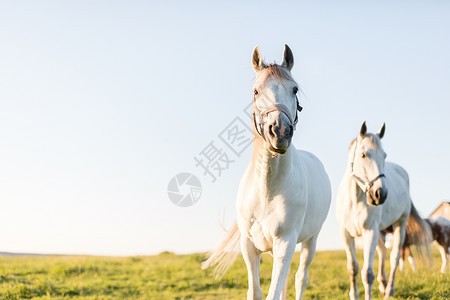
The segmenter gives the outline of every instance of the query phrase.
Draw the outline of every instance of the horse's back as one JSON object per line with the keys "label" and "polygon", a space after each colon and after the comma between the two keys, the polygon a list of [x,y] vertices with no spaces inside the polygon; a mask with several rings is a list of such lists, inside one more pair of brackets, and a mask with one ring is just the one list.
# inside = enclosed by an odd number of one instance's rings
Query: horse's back
{"label": "horse's back", "polygon": [[301,237],[304,234],[311,236],[319,232],[327,216],[331,201],[331,187],[329,178],[320,160],[313,154],[309,152],[301,150],[297,150],[298,155],[302,168],[302,173],[306,181],[308,200],[307,212],[305,216],[305,220],[303,225]]}
{"label": "horse's back", "polygon": [[449,247],[450,245],[450,220],[440,216],[434,216],[426,220],[430,226],[432,231],[434,241],[435,240],[440,245]]}

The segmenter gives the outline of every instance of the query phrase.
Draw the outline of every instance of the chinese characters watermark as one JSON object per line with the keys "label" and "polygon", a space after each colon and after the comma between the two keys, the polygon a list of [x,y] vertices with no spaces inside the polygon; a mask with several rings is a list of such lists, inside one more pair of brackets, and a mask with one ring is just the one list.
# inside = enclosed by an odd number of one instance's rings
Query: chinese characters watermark
{"label": "chinese characters watermark", "polygon": [[[211,140],[198,154],[193,157],[195,163],[194,167],[200,169],[202,175],[213,183],[217,181],[223,174],[242,154],[251,144],[254,138],[252,130],[243,119],[251,119],[251,103],[244,108],[242,115],[234,118],[218,135],[218,139]],[[191,173],[180,173],[171,179],[167,189],[169,198],[174,204],[180,207],[186,207],[194,205],[200,198],[202,190],[202,186],[200,181],[196,176]]]}

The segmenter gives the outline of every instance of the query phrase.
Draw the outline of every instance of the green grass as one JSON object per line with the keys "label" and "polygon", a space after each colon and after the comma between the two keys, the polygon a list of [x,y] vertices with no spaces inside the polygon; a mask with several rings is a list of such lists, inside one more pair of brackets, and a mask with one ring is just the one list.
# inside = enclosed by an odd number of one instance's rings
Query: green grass
{"label": "green grass", "polygon": [[[156,256],[126,257],[56,256],[52,257],[14,257],[0,256],[0,299],[59,299],[63,298],[86,299],[246,299],[247,281],[247,272],[242,259],[238,259],[222,279],[218,281],[214,279],[209,270],[200,270],[200,264],[203,259],[203,254],[179,255],[164,253]],[[349,281],[346,269],[346,260],[344,251],[325,251],[317,253],[310,270],[310,278],[304,299],[348,299]],[[450,299],[450,274],[439,274],[440,260],[437,251],[434,251],[434,269],[427,269],[421,264],[417,273],[413,273],[408,264],[405,271],[397,273],[396,284],[396,299]],[[261,272],[261,283],[266,296],[270,283],[272,260],[271,255],[264,255],[262,259]],[[300,255],[296,254],[293,262],[289,280],[289,299],[295,299],[294,278]],[[381,299],[378,291],[375,284],[374,299]],[[362,283],[359,279],[360,296],[364,293]],[[358,252],[360,267],[362,263],[361,252]]]}

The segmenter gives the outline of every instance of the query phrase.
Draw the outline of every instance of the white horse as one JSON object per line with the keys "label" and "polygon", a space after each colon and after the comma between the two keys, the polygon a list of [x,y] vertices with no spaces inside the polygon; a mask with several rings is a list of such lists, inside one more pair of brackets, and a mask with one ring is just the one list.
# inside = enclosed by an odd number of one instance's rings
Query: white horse
{"label": "white horse", "polygon": [[[417,229],[427,235],[426,226],[420,218],[412,203],[409,192],[409,179],[405,170],[397,164],[385,162],[386,154],[383,149],[380,141],[385,131],[385,123],[376,134],[367,133],[367,128],[365,122],[361,126],[358,137],[351,143],[348,156],[349,163],[343,179],[340,184],[337,197],[337,218],[340,225],[347,255],[347,266],[350,277],[350,299],[358,299],[357,281],[358,265],[355,252],[355,237],[362,236],[364,244],[364,263],[361,274],[365,290],[365,299],[371,299],[372,287],[374,280],[373,264],[376,247],[379,255],[380,265],[378,277],[380,291],[387,298],[394,295],[394,281],[400,255],[400,250],[403,244],[408,217],[411,216],[414,221],[421,224]],[[379,240],[379,231],[392,225],[394,238],[390,261],[391,270],[388,283],[384,271],[384,262],[387,250]]]}
{"label": "white horse", "polygon": [[242,253],[248,270],[248,288],[247,299],[262,299],[263,295],[260,285],[259,270],[261,253],[271,251],[274,260],[271,281],[267,299],[286,299],[287,277],[297,242],[302,244],[300,266],[295,279],[296,299],[301,299],[308,280],[308,270],[314,256],[318,234],[328,213],[331,199],[331,191],[329,179],[319,159],[309,152],[297,150],[290,144],[298,118],[296,110],[301,110],[297,97],[298,86],[290,72],[293,66],[293,54],[289,47],[285,45],[282,64],[266,65],[262,60],[258,47],[253,50],[252,65],[257,74],[254,86],[253,113],[253,121],[255,137],[252,158],[239,186],[237,205],[237,222],[226,238],[203,265],[204,268],[217,263],[219,271],[225,271],[235,257],[234,250],[240,239]]}

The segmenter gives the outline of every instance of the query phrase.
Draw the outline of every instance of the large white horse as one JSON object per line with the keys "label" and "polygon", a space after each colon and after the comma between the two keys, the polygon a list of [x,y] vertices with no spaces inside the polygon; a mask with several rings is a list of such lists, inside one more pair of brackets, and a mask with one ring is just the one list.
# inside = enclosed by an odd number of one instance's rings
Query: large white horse
{"label": "large white horse", "polygon": [[[379,255],[380,263],[378,278],[380,291],[387,298],[394,295],[394,279],[399,260],[400,252],[404,239],[407,220],[411,213],[411,222],[418,224],[416,228],[421,234],[428,236],[427,226],[419,216],[412,203],[409,192],[409,178],[405,170],[397,164],[385,162],[386,154],[383,149],[380,141],[385,132],[385,123],[377,134],[367,133],[367,128],[365,122],[361,126],[358,137],[352,141],[349,149],[348,160],[349,164],[339,187],[337,198],[337,218],[340,225],[347,255],[347,266],[350,277],[350,299],[358,299],[357,281],[358,265],[356,258],[354,237],[362,236],[364,245],[364,263],[361,273],[362,279],[365,289],[365,299],[371,299],[372,287],[374,280],[373,264],[376,247]],[[387,250],[379,240],[379,231],[392,225],[394,238],[390,261],[391,270],[388,283],[384,271],[384,262]],[[425,244],[429,239],[424,238]]]}
{"label": "large white horse", "polygon": [[219,247],[211,255],[202,267],[219,264],[217,271],[225,271],[235,257],[235,247],[240,239],[242,253],[248,270],[248,288],[247,299],[262,299],[263,295],[260,285],[259,270],[261,253],[272,252],[274,261],[271,282],[267,299],[280,299],[281,293],[285,299],[286,286],[284,286],[296,245],[301,242],[302,246],[299,270],[296,274],[296,299],[301,299],[308,280],[308,270],[314,256],[318,234],[328,213],[331,199],[331,191],[329,179],[319,159],[309,152],[296,150],[291,141],[298,118],[297,110],[301,110],[297,97],[298,86],[290,72],[294,63],[293,55],[289,47],[285,45],[282,64],[265,65],[257,46],[252,53],[252,65],[257,74],[254,86],[253,111],[253,121],[255,137],[252,158],[239,186],[237,205],[237,223]]}

